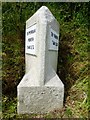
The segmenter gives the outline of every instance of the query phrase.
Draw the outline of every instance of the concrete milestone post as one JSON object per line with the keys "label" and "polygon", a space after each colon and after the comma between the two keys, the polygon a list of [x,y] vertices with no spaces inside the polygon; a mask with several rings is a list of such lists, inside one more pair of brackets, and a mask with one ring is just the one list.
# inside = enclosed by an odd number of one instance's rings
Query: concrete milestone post
{"label": "concrete milestone post", "polygon": [[56,109],[59,109],[63,107],[64,90],[64,86],[60,79],[56,73],[57,67],[58,48],[59,42],[59,25],[57,21],[47,7],[43,6],[31,17],[31,18],[26,21],[26,31],[25,50],[25,55],[26,69],[26,73],[17,88],[18,98],[18,104],[17,108],[18,114],[33,113],[47,113]]}

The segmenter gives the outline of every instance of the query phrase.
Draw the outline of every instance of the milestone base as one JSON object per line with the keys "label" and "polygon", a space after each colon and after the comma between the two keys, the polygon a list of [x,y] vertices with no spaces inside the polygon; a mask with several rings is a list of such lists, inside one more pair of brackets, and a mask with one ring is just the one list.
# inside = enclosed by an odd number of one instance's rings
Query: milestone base
{"label": "milestone base", "polygon": [[42,87],[22,87],[18,88],[18,105],[17,110],[18,114],[35,113],[47,113],[56,109],[61,109],[63,106],[63,98],[64,90],[59,87],[44,86]]}

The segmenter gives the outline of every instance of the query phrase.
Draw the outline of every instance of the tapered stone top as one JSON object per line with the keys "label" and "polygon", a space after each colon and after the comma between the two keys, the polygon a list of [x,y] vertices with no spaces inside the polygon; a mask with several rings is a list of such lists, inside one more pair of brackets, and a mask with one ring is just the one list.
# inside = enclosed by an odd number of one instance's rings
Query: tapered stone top
{"label": "tapered stone top", "polygon": [[[31,23],[35,16],[36,19],[36,16],[38,21],[39,19],[41,23],[42,22],[46,22],[44,23],[55,21],[56,22],[55,25],[56,23],[59,27],[59,23],[58,22],[50,11],[46,6],[42,6],[39,10],[37,10],[35,14],[26,21],[26,26],[27,28],[30,24],[30,21]],[[59,30],[59,29],[58,28],[58,30]],[[35,20],[35,21],[36,21],[36,20]]]}

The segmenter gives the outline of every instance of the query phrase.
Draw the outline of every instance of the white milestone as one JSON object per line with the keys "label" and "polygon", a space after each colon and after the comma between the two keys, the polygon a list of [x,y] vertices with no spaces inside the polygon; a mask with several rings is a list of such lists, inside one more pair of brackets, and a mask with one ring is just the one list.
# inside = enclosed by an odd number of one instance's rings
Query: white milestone
{"label": "white milestone", "polygon": [[25,46],[25,74],[21,81],[17,87],[17,95],[18,101],[17,110],[18,114],[35,113],[47,113],[54,110],[59,109],[61,109],[63,106],[64,94],[64,85],[56,73],[57,67],[58,50],[59,42],[59,24],[48,8],[46,6],[42,6],[35,14],[26,21],[26,27]]}

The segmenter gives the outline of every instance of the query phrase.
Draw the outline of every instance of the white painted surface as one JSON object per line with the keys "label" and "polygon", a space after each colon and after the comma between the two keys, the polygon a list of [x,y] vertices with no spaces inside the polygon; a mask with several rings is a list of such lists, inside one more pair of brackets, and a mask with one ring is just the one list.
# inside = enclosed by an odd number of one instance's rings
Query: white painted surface
{"label": "white painted surface", "polygon": [[54,50],[58,51],[59,41],[59,33],[58,35],[56,31],[54,31],[51,27],[50,30],[50,39],[49,50]]}
{"label": "white painted surface", "polygon": [[36,41],[36,24],[33,25],[26,29],[26,43],[25,47],[26,49],[26,53],[36,55],[36,43],[35,45]]}

